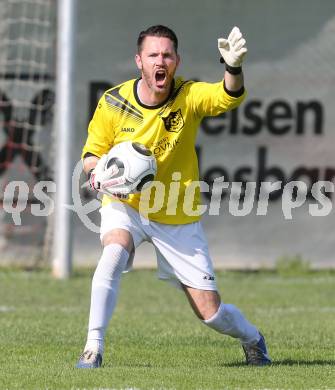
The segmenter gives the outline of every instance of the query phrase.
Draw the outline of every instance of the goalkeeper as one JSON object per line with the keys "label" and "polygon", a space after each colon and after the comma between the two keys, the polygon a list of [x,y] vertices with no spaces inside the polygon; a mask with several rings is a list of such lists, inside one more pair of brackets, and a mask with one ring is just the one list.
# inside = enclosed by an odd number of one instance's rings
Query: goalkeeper
{"label": "goalkeeper", "polygon": [[[115,193],[115,197],[104,194],[101,210],[101,239],[103,250],[92,280],[91,301],[87,342],[77,364],[77,368],[96,368],[101,366],[104,348],[104,336],[116,304],[121,274],[131,268],[135,249],[144,241],[150,241],[156,250],[159,278],[172,282],[184,291],[197,317],[207,326],[222,334],[237,338],[243,347],[247,364],[259,366],[270,364],[264,338],[257,328],[247,320],[237,307],[222,300],[217,289],[213,267],[199,216],[183,203],[191,183],[199,180],[198,165],[195,149],[197,130],[203,117],[218,115],[239,106],[245,96],[242,68],[242,61],[247,51],[246,42],[238,28],[234,27],[227,39],[218,39],[218,48],[225,65],[224,79],[216,83],[186,81],[174,75],[180,62],[177,37],[171,29],[159,24],[139,33],[135,61],[141,77],[126,82],[106,91],[100,100],[89,126],[87,139],[82,154],[84,169],[88,175],[91,189],[104,192],[109,179],[104,171],[105,156],[112,146],[124,141],[135,141],[141,143],[154,152],[157,163],[157,174],[155,179],[169,188],[172,178],[178,178],[180,184],[179,193],[174,196],[174,214],[170,210],[166,195],[161,209],[141,215],[140,199],[149,196],[148,205],[152,201],[149,191],[130,195],[108,188],[108,194]],[[195,193],[192,210],[196,210],[200,200],[200,190]]]}

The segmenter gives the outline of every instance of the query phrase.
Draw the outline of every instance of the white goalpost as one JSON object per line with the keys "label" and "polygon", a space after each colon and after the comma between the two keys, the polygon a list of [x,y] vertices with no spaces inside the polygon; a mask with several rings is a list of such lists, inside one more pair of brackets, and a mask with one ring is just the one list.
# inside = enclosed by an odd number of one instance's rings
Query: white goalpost
{"label": "white goalpost", "polygon": [[76,0],[58,0],[57,25],[57,53],[56,84],[56,106],[55,115],[56,155],[60,157],[56,159],[56,185],[55,212],[53,265],[52,263],[53,275],[58,278],[66,278],[70,276],[72,265],[72,255],[73,229],[72,224],[73,212],[66,206],[72,204],[71,191],[73,167],[72,152],[74,141],[74,132],[75,126],[73,102],[75,102],[74,79],[74,71],[75,45],[74,41],[76,20],[75,12],[76,8]]}

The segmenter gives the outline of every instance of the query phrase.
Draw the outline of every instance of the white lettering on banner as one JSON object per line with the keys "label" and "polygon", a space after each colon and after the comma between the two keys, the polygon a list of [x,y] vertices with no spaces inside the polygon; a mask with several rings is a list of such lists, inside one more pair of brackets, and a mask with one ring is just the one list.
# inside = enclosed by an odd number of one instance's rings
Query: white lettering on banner
{"label": "white lettering on banner", "polygon": [[53,199],[46,194],[56,192],[56,184],[51,181],[41,181],[36,183],[33,189],[33,193],[36,199],[40,201],[45,208],[41,208],[41,203],[31,205],[31,211],[32,215],[45,217],[51,215],[54,211],[54,203]]}
{"label": "white lettering on banner", "polygon": [[269,202],[270,194],[281,189],[282,183],[281,181],[278,181],[274,182],[262,182],[260,186],[259,195],[259,199],[258,204],[257,211],[256,215],[260,216],[264,216],[267,214]]}
{"label": "white lettering on banner", "polygon": [[23,181],[12,181],[7,184],[4,191],[4,195],[3,208],[5,212],[11,214],[13,221],[16,226],[21,224],[21,213],[26,209],[29,193],[29,188],[28,184]]}
{"label": "white lettering on banner", "polygon": [[205,213],[206,209],[207,209],[207,205],[198,205],[194,210],[194,200],[197,188],[199,188],[201,192],[205,192],[203,193],[209,192],[209,186],[207,183],[198,181],[193,181],[186,187],[184,200],[183,205],[183,210],[186,215],[191,216],[199,216]]}
{"label": "white lettering on banner", "polygon": [[212,192],[211,196],[209,208],[209,215],[219,215],[219,213],[222,201],[222,197],[223,189],[228,189],[229,187],[229,183],[225,182],[225,178],[223,177],[218,177],[214,179],[211,194]]}
{"label": "white lettering on banner", "polygon": [[317,204],[309,204],[309,212],[311,216],[318,216],[320,217],[329,215],[332,209],[332,202],[323,192],[331,193],[335,191],[335,186],[333,182],[325,181],[321,181],[314,183],[312,187],[311,192],[314,198],[318,201],[319,205]]}
{"label": "white lettering on banner", "polygon": [[[163,207],[165,195],[165,186],[162,182],[158,181],[153,181],[150,187],[146,189],[146,191],[141,193],[140,198],[139,207],[139,211],[141,216],[141,220],[143,224],[149,224],[148,217],[150,213],[154,213],[160,211]],[[152,191],[154,191],[154,202],[150,207],[149,203],[151,196]],[[146,194],[150,190],[150,197]]]}
{"label": "white lettering on banner", "polygon": [[176,213],[179,197],[180,187],[181,173],[179,172],[174,172],[172,175],[172,180],[170,184],[169,190],[169,194],[168,196],[166,214],[169,215],[176,215]]}
{"label": "white lettering on banner", "polygon": [[307,185],[303,182],[295,181],[286,184],[284,187],[282,199],[282,210],[284,215],[286,219],[292,219],[292,209],[297,208],[301,206],[305,203],[307,194]]}
{"label": "white lettering on banner", "polygon": [[234,182],[232,185],[229,204],[229,211],[231,215],[236,216],[245,216],[250,214],[253,208],[255,199],[256,189],[256,182],[249,182],[245,183],[245,192],[243,201],[241,206],[240,201],[242,192],[242,188],[244,183],[238,182],[240,183]]}
{"label": "white lettering on banner", "polygon": [[[186,188],[182,205],[184,213],[189,216],[202,216],[207,210],[209,215],[216,216],[220,215],[223,189],[230,189],[230,196],[228,206],[228,210],[231,215],[236,217],[247,216],[256,208],[256,216],[266,216],[268,211],[269,195],[283,187],[282,194],[282,212],[285,220],[293,219],[292,210],[299,208],[306,203],[308,187],[303,181],[292,181],[283,185],[281,181],[271,182],[261,182],[258,195],[256,182],[225,182],[223,176],[215,179],[212,189],[205,181],[192,181]],[[173,180],[167,188],[161,181],[153,181],[150,187],[140,194],[139,210],[143,224],[149,224],[149,215],[159,212],[164,207],[164,200],[168,199],[167,205],[170,215],[176,215],[180,189],[181,172],[175,172],[171,175]],[[99,233],[100,229],[89,217],[90,213],[98,210],[101,206],[100,200],[94,198],[85,204],[81,201],[80,190],[85,185],[80,185],[80,177],[83,171],[81,161],[76,164],[72,178],[72,196],[73,204],[64,206],[76,213],[86,228],[95,233]],[[3,209],[11,215],[15,225],[21,225],[21,213],[26,209],[29,192],[28,184],[23,181],[14,181],[7,184],[4,193]],[[310,216],[327,216],[332,210],[332,202],[328,195],[335,191],[334,183],[327,181],[321,181],[313,184],[311,191],[313,198],[317,203],[310,204],[308,210]],[[54,210],[54,201],[47,193],[56,193],[56,184],[51,181],[42,181],[35,184],[33,191],[36,199],[44,206],[33,204],[31,208],[32,216],[49,216]],[[208,204],[199,204],[195,206],[195,200],[198,190],[203,193],[211,193],[211,200]]]}
{"label": "white lettering on banner", "polygon": [[[101,206],[101,202],[97,199],[93,199],[88,202],[84,204],[82,201],[80,194],[80,189],[86,187],[87,183],[82,184],[80,179],[83,172],[83,168],[81,160],[77,162],[77,163],[74,169],[72,177],[72,198],[73,204],[64,206],[76,213],[79,218],[86,228],[95,233],[100,234],[100,227],[96,224],[89,218],[89,214],[93,212],[98,210]],[[97,196],[101,195],[99,192]]]}

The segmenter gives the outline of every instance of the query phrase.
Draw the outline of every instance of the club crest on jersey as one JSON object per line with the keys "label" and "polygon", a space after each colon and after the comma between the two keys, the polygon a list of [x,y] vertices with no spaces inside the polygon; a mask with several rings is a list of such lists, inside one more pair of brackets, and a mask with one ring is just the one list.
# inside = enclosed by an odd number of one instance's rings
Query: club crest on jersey
{"label": "club crest on jersey", "polygon": [[184,126],[184,120],[181,111],[181,109],[177,110],[179,111],[172,112],[166,117],[162,117],[165,127],[167,131],[174,132],[178,133]]}

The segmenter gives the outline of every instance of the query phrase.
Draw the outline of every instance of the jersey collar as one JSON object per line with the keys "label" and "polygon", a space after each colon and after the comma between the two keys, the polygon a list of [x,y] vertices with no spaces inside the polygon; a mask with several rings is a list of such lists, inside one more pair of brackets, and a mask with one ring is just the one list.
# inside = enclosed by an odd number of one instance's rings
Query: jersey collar
{"label": "jersey collar", "polygon": [[148,109],[155,109],[159,108],[163,106],[168,102],[172,95],[174,90],[175,84],[175,80],[173,79],[171,87],[170,92],[167,98],[161,103],[153,106],[144,104],[140,99],[137,92],[138,86],[138,84],[141,79],[142,78],[139,78],[135,80],[133,87],[133,92],[136,102],[142,107]]}

